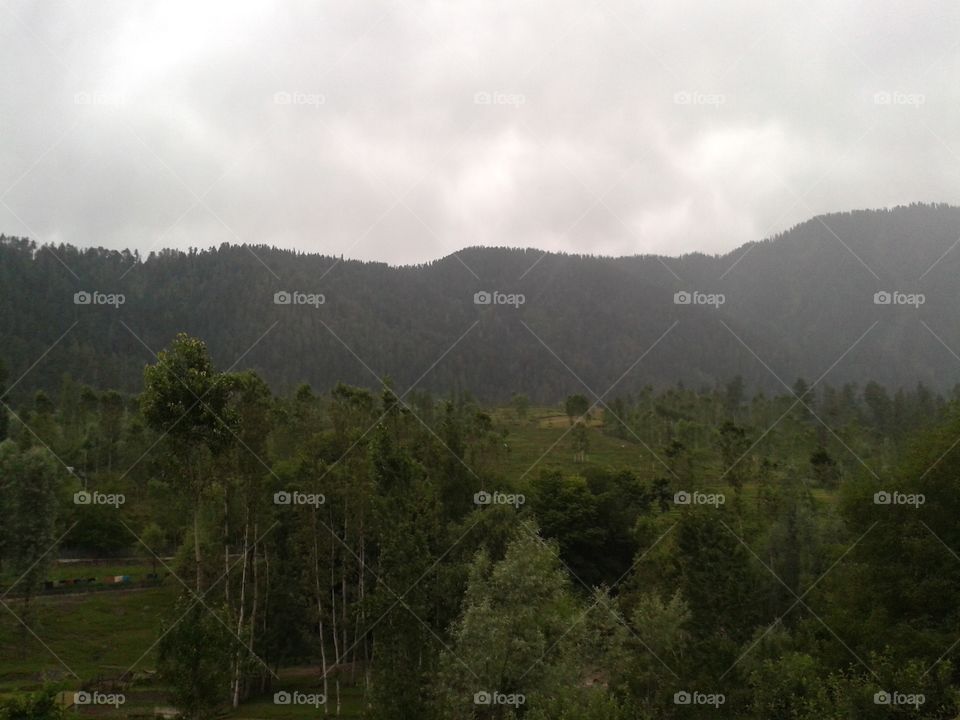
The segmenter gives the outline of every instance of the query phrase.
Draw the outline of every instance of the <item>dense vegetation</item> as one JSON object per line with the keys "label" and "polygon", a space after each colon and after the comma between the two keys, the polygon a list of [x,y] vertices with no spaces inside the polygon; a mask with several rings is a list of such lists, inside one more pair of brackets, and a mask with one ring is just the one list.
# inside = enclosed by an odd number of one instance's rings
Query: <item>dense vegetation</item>
{"label": "dense vegetation", "polygon": [[[278,392],[290,392],[302,381],[322,389],[343,382],[376,390],[381,376],[390,375],[402,390],[414,384],[439,394],[468,391],[489,404],[503,404],[517,391],[539,404],[555,403],[569,393],[570,370],[598,393],[611,386],[642,355],[640,369],[621,378],[618,394],[637,393],[648,383],[661,390],[680,381],[693,388],[710,388],[740,374],[750,389],[783,392],[777,378],[817,378],[829,369],[835,383],[876,381],[892,388],[922,383],[944,393],[960,380],[960,336],[954,318],[955,299],[960,293],[960,253],[948,252],[960,236],[960,208],[919,205],[888,210],[835,214],[811,220],[780,236],[718,256],[597,258],[501,248],[472,248],[423,266],[391,267],[249,245],[188,252],[161,251],[146,258],[127,252],[44,245],[10,237],[0,241],[0,348],[14,378],[32,366],[29,385],[56,392],[63,371],[96,388],[139,392],[142,365],[180,330],[205,339],[216,362],[226,368],[241,359]],[[876,306],[875,292],[924,293],[923,306]],[[525,295],[521,305],[474,305],[474,294],[483,290]],[[674,294],[683,291],[725,295],[721,306],[674,305]],[[295,291],[323,296],[323,304],[275,305],[274,293]],[[121,305],[73,304],[77,292],[124,295]]]}
{"label": "dense vegetation", "polygon": [[[0,585],[5,611],[0,627],[0,718],[59,717],[57,690],[107,692],[101,667],[121,667],[111,680],[129,694],[142,687],[195,719],[257,707],[255,717],[295,717],[325,713],[350,717],[588,719],[706,717],[797,719],[957,716],[960,679],[952,656],[960,630],[955,602],[960,590],[958,399],[920,386],[893,392],[878,384],[797,383],[776,393],[753,393],[739,376],[703,389],[640,387],[611,393],[604,408],[567,378],[560,403],[543,408],[519,393],[501,407],[479,403],[467,392],[400,392],[388,382],[376,390],[339,383],[323,394],[306,385],[276,395],[255,371],[218,368],[202,341],[181,333],[142,369],[137,393],[95,389],[65,374],[54,389],[7,401],[0,438]],[[106,616],[93,615],[93,600],[54,595],[47,583],[64,573],[58,556],[135,561],[164,577],[159,587],[98,594]],[[72,649],[54,629],[83,611],[92,636],[113,628],[94,659]],[[161,260],[176,266],[216,259],[217,253]],[[116,378],[132,361],[117,353]]]}

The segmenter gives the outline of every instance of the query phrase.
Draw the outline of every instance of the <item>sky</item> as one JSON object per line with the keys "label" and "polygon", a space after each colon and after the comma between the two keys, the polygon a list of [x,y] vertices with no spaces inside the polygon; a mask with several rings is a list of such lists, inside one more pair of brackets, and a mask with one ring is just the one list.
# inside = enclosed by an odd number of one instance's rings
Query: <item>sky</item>
{"label": "sky", "polygon": [[515,246],[604,255],[722,253],[782,231],[819,213],[921,202],[960,202],[960,6],[955,2],[828,1],[546,0],[347,0],[343,2],[0,0],[0,233],[75,245],[152,250],[253,242],[394,264],[427,262],[468,246]]}

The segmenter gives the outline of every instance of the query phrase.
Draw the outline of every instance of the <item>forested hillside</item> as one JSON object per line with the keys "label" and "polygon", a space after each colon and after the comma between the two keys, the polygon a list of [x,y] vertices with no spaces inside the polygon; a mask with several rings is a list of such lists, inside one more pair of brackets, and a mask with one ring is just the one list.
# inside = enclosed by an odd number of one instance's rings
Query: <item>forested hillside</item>
{"label": "forested hillside", "polygon": [[562,406],[535,406],[519,393],[507,407],[482,406],[465,393],[449,399],[340,385],[327,394],[300,388],[276,396],[256,374],[216,368],[202,340],[180,334],[148,365],[137,397],[91,390],[67,379],[55,396],[41,391],[14,408],[0,438],[0,720],[177,717],[194,720],[333,717],[374,720],[771,720],[870,720],[911,717],[951,720],[958,711],[956,595],[960,589],[958,506],[960,403],[922,390],[892,394],[878,385],[805,388],[749,398],[738,380],[710,393],[676,388],[611,399],[610,409],[592,408],[584,394],[570,395]]}
{"label": "forested hillside", "polygon": [[[741,374],[749,387],[778,391],[801,376],[812,382],[830,368],[830,382],[875,380],[889,387],[926,385],[945,392],[960,380],[960,329],[951,306],[960,292],[960,252],[950,252],[960,236],[960,209],[941,205],[918,205],[881,211],[859,211],[814,218],[781,235],[719,256],[604,258],[543,253],[534,249],[472,248],[425,265],[396,267],[249,245],[188,252],[160,251],[145,258],[125,252],[40,245],[28,239],[4,238],[0,244],[0,345],[11,375],[16,378],[41,356],[45,357],[16,392],[58,388],[63,372],[96,387],[136,391],[145,365],[180,330],[204,337],[220,366],[255,369],[278,392],[305,382],[327,391],[339,381],[375,388],[388,375],[402,390],[412,385],[442,393],[468,389],[485,401],[502,402],[521,389],[537,402],[554,402],[573,391],[602,393],[637,363],[616,385],[621,393],[682,383],[693,388],[712,387]],[[477,292],[501,292],[505,304],[476,304]],[[276,293],[303,293],[302,304],[276,304]],[[875,304],[877,292],[900,293],[891,304]],[[87,304],[76,304],[75,293],[102,293]],[[692,304],[676,304],[677,292],[694,293]]]}

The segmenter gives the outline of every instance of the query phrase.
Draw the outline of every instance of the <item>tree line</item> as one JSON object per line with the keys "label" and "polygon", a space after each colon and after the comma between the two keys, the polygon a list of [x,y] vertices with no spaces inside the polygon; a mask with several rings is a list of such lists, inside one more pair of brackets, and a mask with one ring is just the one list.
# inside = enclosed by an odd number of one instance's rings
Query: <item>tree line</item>
{"label": "tree line", "polygon": [[[891,395],[878,384],[811,389],[799,380],[793,394],[748,396],[739,378],[705,393],[679,387],[620,396],[606,410],[573,392],[556,412],[568,418],[559,446],[569,459],[564,468],[535,471],[522,479],[504,472],[512,442],[534,427],[529,400],[518,394],[508,408],[486,408],[466,394],[399,393],[389,382],[378,391],[342,384],[323,395],[304,385],[280,397],[253,371],[223,372],[201,340],[182,333],[145,368],[139,395],[94,391],[66,377],[55,401],[44,390],[14,408],[0,448],[0,497],[5,514],[0,543],[2,577],[17,579],[19,614],[30,624],[55,540],[67,529],[59,547],[106,555],[132,548],[169,566],[181,598],[167,609],[155,662],[176,706],[186,717],[205,718],[274,690],[282,667],[317,664],[325,713],[339,714],[346,690],[359,690],[366,715],[385,718],[660,718],[671,717],[822,718],[899,717],[914,698],[924,717],[955,717],[958,679],[949,649],[956,639],[956,607],[945,601],[960,589],[960,531],[956,529],[957,402],[921,387]],[[637,461],[631,468],[593,462],[591,444],[602,437],[618,440]],[[123,508],[75,506],[70,499],[80,488],[128,496]],[[14,718],[29,703],[45,707],[43,697],[13,700],[3,712]]]}

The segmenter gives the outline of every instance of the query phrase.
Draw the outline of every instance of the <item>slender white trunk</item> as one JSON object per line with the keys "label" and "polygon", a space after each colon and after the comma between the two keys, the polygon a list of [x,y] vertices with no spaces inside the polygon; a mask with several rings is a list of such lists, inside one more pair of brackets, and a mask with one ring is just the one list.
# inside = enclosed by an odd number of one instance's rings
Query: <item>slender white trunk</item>
{"label": "slender white trunk", "polygon": [[[243,627],[244,620],[247,568],[248,556],[247,558],[249,530],[249,523],[247,522],[244,529],[243,560],[242,558],[243,566],[241,576],[238,614],[236,635],[240,638]],[[238,646],[235,659],[233,690],[233,707],[238,708],[240,697],[241,675],[241,664],[242,660],[241,647]]]}
{"label": "slender white trunk", "polygon": [[[349,628],[347,610],[348,601],[347,594],[347,567],[350,562],[349,554],[344,554],[344,561],[341,573],[341,625],[343,656],[338,651],[338,664],[347,663],[346,653],[350,646],[348,642],[348,632]],[[348,495],[345,491],[344,496],[344,543],[350,542],[349,533],[349,514]],[[339,672],[337,678],[337,715],[340,711],[340,693]]]}
{"label": "slender white trunk", "polygon": [[223,502],[223,509],[224,513],[223,530],[224,560],[224,583],[225,603],[228,608],[230,605],[229,550],[229,511],[228,490],[224,487]]}
{"label": "slender white trunk", "polygon": [[[320,578],[319,555],[319,548],[317,542],[317,537],[316,528],[314,525],[314,550],[315,572],[315,588],[318,616],[318,628],[320,644],[323,684],[323,693],[326,700],[329,700],[328,691],[328,670],[325,646],[324,625],[323,595]],[[324,702],[324,713],[328,714],[328,703]]]}
{"label": "slender white trunk", "polygon": [[194,511],[193,517],[194,533],[194,550],[196,570],[196,592],[200,596],[202,583],[201,552],[200,546],[199,529],[200,497],[198,491]]}
{"label": "slender white trunk", "polygon": [[253,572],[251,609],[249,620],[249,637],[248,644],[250,648],[254,647],[259,594],[259,575],[257,561],[258,529],[256,521],[253,526],[252,535],[254,539],[254,543],[251,552],[251,563]]}
{"label": "slender white trunk", "polygon": [[336,700],[337,705],[336,714],[339,715],[340,711],[340,685],[339,678],[341,659],[338,635],[336,597],[336,583],[334,574],[336,547],[335,543],[330,543],[330,584],[332,633],[334,652],[334,666],[336,670],[335,680]]}
{"label": "slender white trunk", "polygon": [[360,562],[358,586],[360,607],[361,609],[358,615],[358,622],[362,621],[362,625],[364,634],[363,641],[364,664],[365,686],[369,692],[369,676],[367,669],[370,663],[370,654],[368,641],[369,637],[366,631],[365,588],[365,578],[366,574],[365,563],[365,546],[364,517],[361,511],[360,522],[360,545],[359,552]]}

